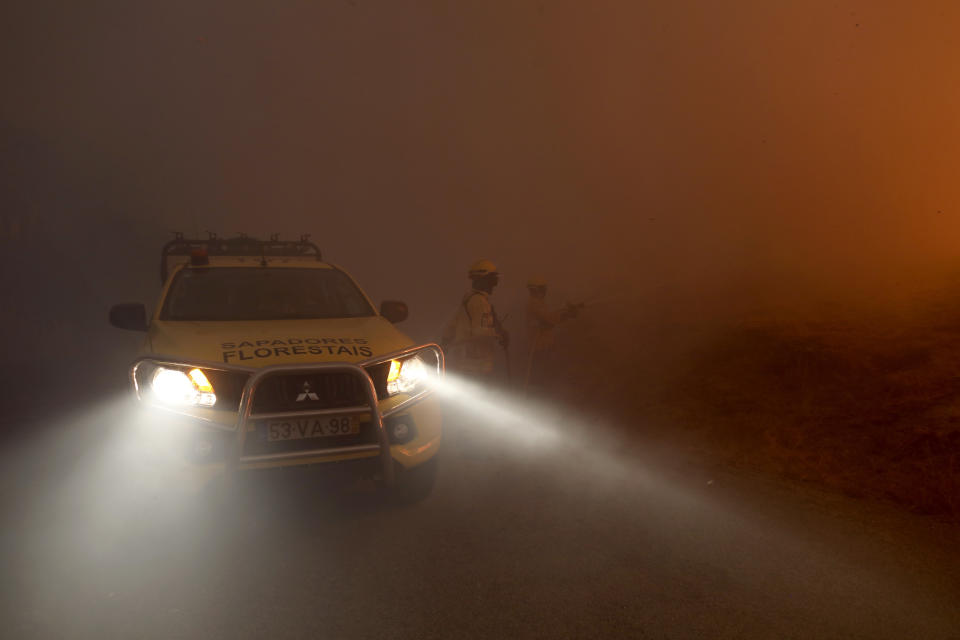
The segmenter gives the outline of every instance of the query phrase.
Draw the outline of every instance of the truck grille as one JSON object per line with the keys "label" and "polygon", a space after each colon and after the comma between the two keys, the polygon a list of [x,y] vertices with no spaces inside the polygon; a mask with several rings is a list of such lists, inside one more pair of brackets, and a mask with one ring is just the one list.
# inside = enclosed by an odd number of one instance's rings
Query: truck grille
{"label": "truck grille", "polygon": [[311,411],[323,411],[332,409],[368,406],[368,399],[364,385],[368,383],[357,375],[345,372],[312,372],[308,373],[284,373],[265,378],[257,387],[253,397],[251,411],[254,421],[254,427],[245,440],[243,455],[266,455],[337,448],[379,443],[375,425],[369,421],[359,423],[359,433],[355,434],[328,436],[269,442],[268,427],[270,420],[256,418],[256,414],[267,414],[293,412],[304,415]]}
{"label": "truck grille", "polygon": [[252,414],[295,411],[297,412],[359,406],[368,404],[362,381],[356,374],[337,373],[281,374],[264,379],[258,387],[252,402]]}
{"label": "truck grille", "polygon": [[[360,380],[355,376],[343,373],[279,376],[265,380],[259,388],[253,407],[253,412],[269,412],[296,411],[361,405],[366,403],[366,396]],[[223,370],[205,369],[205,373],[217,393],[217,409],[237,411],[240,405],[242,391],[250,374]],[[366,368],[375,385],[378,399],[386,398],[386,379],[390,363],[383,363]],[[309,395],[304,401],[296,402],[305,381],[310,383],[312,390],[319,398],[314,402]],[[146,380],[139,380],[142,387]],[[330,380],[326,378],[339,378],[339,380]],[[321,382],[315,378],[325,378]]]}

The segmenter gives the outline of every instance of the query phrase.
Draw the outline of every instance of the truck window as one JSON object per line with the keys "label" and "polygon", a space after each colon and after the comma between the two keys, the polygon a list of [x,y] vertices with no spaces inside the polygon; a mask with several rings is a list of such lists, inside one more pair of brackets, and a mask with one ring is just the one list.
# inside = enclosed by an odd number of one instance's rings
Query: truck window
{"label": "truck window", "polygon": [[372,316],[375,312],[361,292],[347,275],[337,269],[248,267],[216,267],[201,269],[183,269],[176,276],[165,299],[161,314],[161,320],[206,321],[305,319],[321,319]]}

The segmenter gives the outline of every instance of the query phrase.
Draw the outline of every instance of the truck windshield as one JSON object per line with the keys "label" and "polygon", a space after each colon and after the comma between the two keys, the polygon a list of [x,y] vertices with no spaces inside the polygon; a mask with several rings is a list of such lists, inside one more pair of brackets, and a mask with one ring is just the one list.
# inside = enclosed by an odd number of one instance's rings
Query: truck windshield
{"label": "truck windshield", "polygon": [[206,321],[346,318],[376,315],[368,301],[348,276],[339,270],[314,268],[221,267],[198,269],[182,269],[172,283],[161,313],[162,320]]}

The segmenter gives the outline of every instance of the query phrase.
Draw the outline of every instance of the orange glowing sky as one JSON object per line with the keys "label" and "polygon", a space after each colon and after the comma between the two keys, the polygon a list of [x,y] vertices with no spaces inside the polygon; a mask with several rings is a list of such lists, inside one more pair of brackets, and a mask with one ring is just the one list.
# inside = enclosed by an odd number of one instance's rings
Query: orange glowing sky
{"label": "orange glowing sky", "polygon": [[[90,203],[171,228],[258,233],[312,231],[331,257],[349,267],[380,296],[398,295],[435,314],[463,284],[462,268],[477,256],[500,260],[508,285],[538,270],[580,292],[612,274],[635,273],[668,286],[744,286],[756,282],[878,281],[889,287],[925,270],[951,268],[959,257],[960,191],[955,177],[960,136],[960,84],[957,60],[960,4],[945,1],[639,2],[199,2],[185,1],[142,6],[124,3],[28,5],[5,21],[1,126],[16,141],[39,151]],[[7,209],[50,217],[72,213],[21,193]]]}

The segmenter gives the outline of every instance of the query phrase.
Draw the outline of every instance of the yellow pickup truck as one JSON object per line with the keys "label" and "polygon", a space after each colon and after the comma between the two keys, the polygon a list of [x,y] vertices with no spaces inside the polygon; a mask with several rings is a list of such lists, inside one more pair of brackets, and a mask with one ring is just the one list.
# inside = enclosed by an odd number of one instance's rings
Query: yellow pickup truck
{"label": "yellow pickup truck", "polygon": [[322,259],[320,249],[305,236],[298,241],[260,240],[246,237],[189,239],[178,233],[161,251],[162,294],[150,319],[142,303],[114,305],[110,311],[111,325],[146,333],[140,355],[131,366],[130,377],[136,397],[170,435],[183,459],[207,477],[254,469],[306,465],[330,465],[375,478],[406,502],[426,498],[434,486],[441,435],[441,411],[431,390],[444,369],[443,352],[437,344],[416,344],[394,326],[408,316],[405,303],[385,300],[378,311],[348,272]]}

